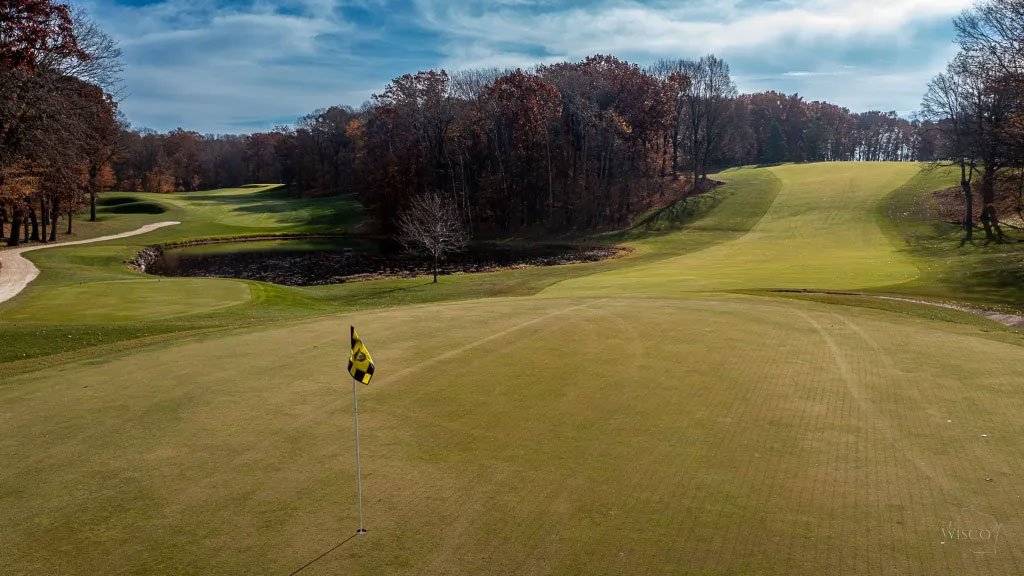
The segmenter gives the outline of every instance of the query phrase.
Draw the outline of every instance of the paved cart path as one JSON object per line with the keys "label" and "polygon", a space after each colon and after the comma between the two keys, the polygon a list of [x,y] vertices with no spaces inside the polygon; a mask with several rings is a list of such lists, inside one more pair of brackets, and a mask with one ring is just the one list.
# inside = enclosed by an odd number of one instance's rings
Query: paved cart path
{"label": "paved cart path", "polygon": [[144,234],[160,228],[181,224],[175,220],[144,225],[136,230],[84,240],[56,243],[41,244],[0,251],[0,303],[7,301],[18,294],[39,275],[39,270],[32,262],[22,256],[26,252],[48,248],[70,246],[107,241]]}

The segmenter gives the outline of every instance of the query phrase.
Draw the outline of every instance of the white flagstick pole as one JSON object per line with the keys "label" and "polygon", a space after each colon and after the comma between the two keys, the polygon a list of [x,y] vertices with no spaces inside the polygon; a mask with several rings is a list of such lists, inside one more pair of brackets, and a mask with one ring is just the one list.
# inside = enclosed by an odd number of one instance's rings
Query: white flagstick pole
{"label": "white flagstick pole", "polygon": [[357,391],[357,382],[353,378],[353,396],[354,414],[355,430],[356,450],[357,472],[358,499],[359,513],[359,528],[356,534],[364,534],[367,532],[363,527],[362,500],[361,495],[361,473],[360,466],[359,443],[358,416]]}

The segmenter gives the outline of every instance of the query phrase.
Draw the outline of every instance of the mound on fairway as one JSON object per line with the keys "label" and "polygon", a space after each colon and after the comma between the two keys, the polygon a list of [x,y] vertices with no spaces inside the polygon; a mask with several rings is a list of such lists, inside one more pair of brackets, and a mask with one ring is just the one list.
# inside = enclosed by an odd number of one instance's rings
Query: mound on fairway
{"label": "mound on fairway", "polygon": [[[867,308],[730,293],[733,288],[855,288],[899,283],[919,274],[913,258],[890,243],[878,226],[878,202],[916,173],[913,165],[827,164],[730,172],[721,178],[779,187],[756,197],[766,203],[735,227],[718,212],[683,232],[642,242],[633,260],[535,272],[552,275],[540,297],[493,298],[362,311],[194,337],[6,377],[0,387],[0,520],[4,570],[13,573],[246,573],[301,574],[1016,574],[1024,564],[1024,500],[1016,487],[1024,466],[1023,340],[995,324],[943,322]],[[351,324],[357,325],[378,366],[373,384],[360,390],[360,426],[367,535],[353,537],[357,519],[351,391],[344,364]],[[516,279],[507,275],[452,278],[439,289],[455,291],[490,278]],[[367,290],[405,290],[404,284],[365,285]]]}
{"label": "mound on fairway", "polygon": [[121,203],[113,205],[105,209],[106,212],[117,214],[162,214],[167,210],[159,204],[146,202],[131,202],[129,203]]}

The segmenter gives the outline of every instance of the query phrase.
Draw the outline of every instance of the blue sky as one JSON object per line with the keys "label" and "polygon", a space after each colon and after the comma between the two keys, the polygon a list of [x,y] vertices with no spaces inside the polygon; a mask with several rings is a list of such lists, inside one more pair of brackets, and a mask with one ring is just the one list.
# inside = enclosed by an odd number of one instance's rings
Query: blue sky
{"label": "blue sky", "polygon": [[940,70],[955,51],[951,19],[972,0],[590,0],[158,0],[76,0],[121,44],[125,62],[125,97],[121,107],[134,126],[165,130],[181,127],[206,133],[249,132],[295,121],[302,114],[334,104],[360,105],[398,74],[434,68],[512,67],[609,53],[643,65],[660,58],[693,58],[711,52],[728,60],[740,91],[776,90],[799,93],[809,100],[827,100],[857,111],[880,109],[909,114],[916,110],[928,79]]}

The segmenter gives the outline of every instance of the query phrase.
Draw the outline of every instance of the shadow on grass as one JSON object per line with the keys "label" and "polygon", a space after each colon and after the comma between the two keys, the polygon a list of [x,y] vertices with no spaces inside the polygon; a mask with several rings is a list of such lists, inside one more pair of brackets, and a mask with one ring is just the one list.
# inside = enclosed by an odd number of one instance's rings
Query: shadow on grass
{"label": "shadow on grass", "polygon": [[123,196],[121,197],[101,197],[97,199],[97,206],[107,207],[108,206],[118,206],[116,205],[135,203],[141,200],[135,196]]}
{"label": "shadow on grass", "polygon": [[103,211],[114,214],[161,214],[166,212],[165,208],[159,204],[148,202],[130,202],[115,204],[101,208]]}
{"label": "shadow on grass", "polygon": [[288,576],[295,576],[310,566],[328,555],[338,549],[358,535],[359,534],[353,534],[348,537],[310,561],[290,574]]}
{"label": "shadow on grass", "polygon": [[431,280],[427,280],[426,282],[384,290],[376,290],[363,296],[346,295],[345,300],[352,302],[360,302],[377,300],[395,293],[403,292],[425,287],[436,283]]}
{"label": "shadow on grass", "polygon": [[217,190],[206,190],[176,193],[181,197],[189,200],[225,203],[240,203],[249,204],[273,199],[284,200],[290,199],[294,200],[299,198],[291,195],[291,187],[284,185],[277,185],[255,192],[249,191],[252,187],[243,186],[238,190],[245,190],[233,194],[213,193]]}

